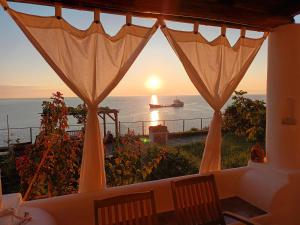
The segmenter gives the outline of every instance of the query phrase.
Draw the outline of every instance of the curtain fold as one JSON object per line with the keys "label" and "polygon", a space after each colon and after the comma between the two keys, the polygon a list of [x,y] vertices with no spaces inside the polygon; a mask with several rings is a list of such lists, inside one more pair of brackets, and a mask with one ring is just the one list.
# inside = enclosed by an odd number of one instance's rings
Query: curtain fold
{"label": "curtain fold", "polygon": [[124,25],[115,36],[110,36],[106,34],[101,24],[93,22],[87,30],[79,30],[72,26],[62,18],[34,16],[18,12],[8,8],[8,12],[27,37],[43,57],[68,87],[88,105],[88,112],[82,161],[79,186],[79,192],[90,192],[103,190],[105,186],[104,149],[103,145],[97,112],[98,104],[107,96],[123,77],[156,30],[159,23],[155,23],[153,27],[149,28],[133,25]]}
{"label": "curtain fold", "polygon": [[183,65],[190,79],[198,91],[214,110],[214,113],[206,140],[205,147],[199,171],[200,173],[204,173],[216,170],[220,170],[221,166],[221,132],[222,118],[220,110],[229,98],[245,74],[247,70],[260,48],[267,35],[258,39],[253,39],[244,37],[240,37],[234,46],[231,46],[225,35],[221,35],[211,42],[207,41],[200,33],[179,31],[170,29],[164,25],[161,29],[167,39]]}
{"label": "curtain fold", "polygon": [[[89,154],[85,154],[82,158],[82,162],[81,166],[80,175],[79,192],[83,193],[85,192],[96,191],[100,190],[98,188],[103,186],[106,183],[105,174],[99,173],[99,169],[94,166],[100,165],[100,168],[103,172],[105,168],[104,166],[105,164],[104,157],[104,149],[102,148],[103,144],[102,139],[100,135],[100,129],[97,112],[97,107],[89,106],[88,105],[87,124],[86,122],[84,145],[84,151],[90,150]],[[88,166],[90,165],[95,165],[93,166]]]}

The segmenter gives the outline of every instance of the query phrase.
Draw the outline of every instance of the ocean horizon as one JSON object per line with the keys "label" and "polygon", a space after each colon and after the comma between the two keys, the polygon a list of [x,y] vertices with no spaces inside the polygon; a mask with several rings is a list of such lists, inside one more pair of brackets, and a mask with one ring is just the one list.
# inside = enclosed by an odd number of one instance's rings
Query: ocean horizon
{"label": "ocean horizon", "polygon": [[[10,127],[22,127],[39,126],[40,112],[41,114],[42,109],[41,105],[43,101],[50,101],[50,98],[0,98],[0,129],[7,127],[7,114],[9,121]],[[159,95],[158,98],[158,104],[171,104],[176,97],[185,102],[184,108],[163,108],[157,109],[160,113],[158,120],[177,119],[188,119],[200,117],[208,117],[212,116],[213,111],[206,101],[200,95]],[[113,108],[119,110],[119,115],[120,121],[128,122],[141,121],[153,121],[149,112],[154,111],[149,108],[149,103],[151,103],[151,96],[142,96],[107,96],[99,106]],[[65,101],[68,106],[72,106],[74,107],[83,102],[79,97],[65,97]],[[254,99],[265,100],[267,95],[263,94],[248,94],[247,97]],[[233,101],[230,98],[223,108],[223,109]],[[70,122],[76,124],[76,121],[70,118]]]}
{"label": "ocean horizon", "polygon": [[[142,126],[144,126],[144,132],[151,125],[157,125],[162,123],[157,121],[168,121],[163,123],[169,127],[167,129],[171,132],[181,131],[182,127],[182,120],[185,119],[185,129],[187,130],[195,127],[199,129],[200,123],[200,118],[206,118],[201,121],[201,126],[208,126],[213,113],[213,109],[208,104],[200,95],[179,95],[177,96],[157,96],[158,100],[158,104],[167,105],[172,103],[175,98],[177,98],[184,102],[184,107],[176,108],[169,107],[156,109],[150,109],[149,104],[151,101],[151,96],[109,96],[100,104],[101,106],[119,110],[119,120],[121,123],[121,132],[125,133],[129,129],[133,129],[138,133],[142,133]],[[0,146],[4,144],[7,137],[7,122],[10,130],[11,139],[15,139],[28,140],[28,130],[23,129],[22,134],[14,128],[25,128],[34,127],[35,130],[34,135],[36,135],[40,126],[40,122],[42,109],[41,105],[43,101],[49,101],[51,98],[27,98],[21,99],[0,99],[0,128],[2,132],[0,132]],[[76,97],[65,97],[66,105],[75,107],[83,101]],[[265,100],[266,96],[264,95],[247,95],[247,97],[260,100]],[[77,125],[76,119],[69,115],[69,125]],[[111,120],[108,120],[108,130],[114,132],[114,126]],[[232,98],[224,105],[223,109],[232,102]],[[143,125],[138,121],[146,121]],[[78,129],[78,128],[71,126],[70,129]]]}

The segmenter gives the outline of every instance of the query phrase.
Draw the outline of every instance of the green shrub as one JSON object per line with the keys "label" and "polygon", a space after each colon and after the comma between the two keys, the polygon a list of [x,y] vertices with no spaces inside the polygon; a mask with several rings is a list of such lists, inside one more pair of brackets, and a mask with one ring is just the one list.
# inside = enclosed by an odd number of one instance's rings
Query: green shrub
{"label": "green shrub", "polygon": [[0,158],[1,177],[2,183],[2,192],[5,194],[14,193],[19,192],[20,188],[20,179],[16,169],[15,159],[15,155],[14,154],[13,149],[9,149],[8,155],[2,156]]}
{"label": "green shrub", "polygon": [[195,143],[180,145],[175,147],[175,149],[179,152],[187,159],[188,159],[191,165],[196,168],[199,168],[205,145],[204,142],[193,142]]}
{"label": "green shrub", "polygon": [[112,158],[107,158],[105,164],[107,184],[109,186],[118,186],[131,184],[145,181],[147,177],[157,166],[159,164],[165,153],[165,148],[157,145],[146,144],[137,136],[132,132],[130,132],[123,137],[120,137],[116,143],[115,151]]}
{"label": "green shrub", "polygon": [[190,162],[185,156],[178,152],[168,151],[158,165],[147,178],[148,181],[152,180],[156,180],[174,177],[181,176],[198,173],[198,168],[193,166]]}
{"label": "green shrub", "polygon": [[[227,133],[223,136],[221,150],[222,157],[221,161],[222,169],[226,169],[239,167],[246,166],[250,157],[250,150],[253,143],[248,141],[246,137],[238,137],[234,134],[231,133]],[[180,154],[186,158],[193,167],[199,168],[205,146],[205,142],[196,142],[194,143],[176,146],[175,148]]]}
{"label": "green shrub", "polygon": [[237,137],[246,137],[248,141],[253,142],[258,142],[263,146],[265,141],[266,117],[266,109],[264,101],[256,100],[251,99],[244,96],[247,92],[241,91],[235,91],[235,96],[233,96],[233,103],[226,108],[223,118],[223,131],[234,133]]}
{"label": "green shrub", "polygon": [[244,137],[238,137],[233,134],[228,133],[223,137],[222,150],[222,161],[221,159],[222,169],[225,169],[234,168],[246,166],[250,157],[250,149],[252,145],[252,143],[248,142],[246,138]]}

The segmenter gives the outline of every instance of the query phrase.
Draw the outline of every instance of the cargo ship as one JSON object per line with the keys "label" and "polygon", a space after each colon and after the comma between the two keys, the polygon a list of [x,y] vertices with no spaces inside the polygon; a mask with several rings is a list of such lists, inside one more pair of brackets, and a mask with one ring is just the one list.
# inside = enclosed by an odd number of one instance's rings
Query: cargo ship
{"label": "cargo ship", "polygon": [[184,106],[184,102],[179,100],[180,99],[175,99],[173,102],[173,104],[167,105],[153,104],[149,104],[150,108],[156,108],[171,107],[177,107],[175,108],[179,107],[183,107]]}

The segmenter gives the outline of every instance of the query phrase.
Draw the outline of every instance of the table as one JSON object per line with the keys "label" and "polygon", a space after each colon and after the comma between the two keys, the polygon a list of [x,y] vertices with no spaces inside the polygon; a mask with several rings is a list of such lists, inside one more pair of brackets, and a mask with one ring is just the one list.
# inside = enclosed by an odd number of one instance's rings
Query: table
{"label": "table", "polygon": [[[26,205],[22,205],[22,197],[20,193],[15,193],[17,194],[11,194],[3,195],[3,204],[4,208],[13,208],[16,210],[16,214],[19,216],[23,216],[25,212],[28,212],[29,214],[32,218],[26,225],[56,225],[56,223],[53,217],[43,209],[31,207],[27,207]],[[5,217],[0,217],[0,225],[11,225],[12,223],[12,217],[10,216],[3,216]],[[17,220],[15,221],[19,221],[21,220]]]}
{"label": "table", "polygon": [[3,203],[3,207],[6,208],[16,208],[14,209],[18,208],[22,201],[22,197],[20,193],[16,193],[12,194],[9,194],[3,195],[3,200],[2,198]]}
{"label": "table", "polygon": [[24,212],[28,212],[29,214],[32,218],[26,225],[56,225],[56,223],[53,217],[44,210],[43,209],[31,207],[21,206],[18,211],[18,212],[20,215],[24,215]]}

